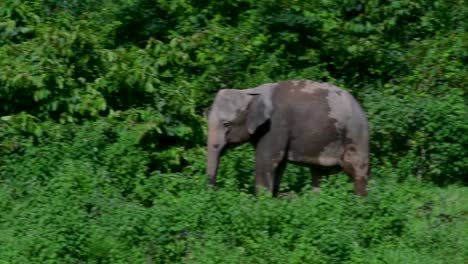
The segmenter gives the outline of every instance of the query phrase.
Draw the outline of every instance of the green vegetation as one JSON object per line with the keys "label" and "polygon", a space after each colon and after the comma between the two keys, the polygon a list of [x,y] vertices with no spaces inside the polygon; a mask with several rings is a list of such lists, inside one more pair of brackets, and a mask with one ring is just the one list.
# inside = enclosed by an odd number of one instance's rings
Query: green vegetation
{"label": "green vegetation", "polygon": [[[468,54],[468,6],[464,0],[409,1],[359,0],[314,1],[252,0],[205,1],[199,0],[3,0],[0,6],[0,263],[468,263]],[[349,90],[361,101],[371,121],[373,178],[369,197],[362,199],[352,196],[352,185],[344,175],[329,178],[319,194],[310,192],[308,170],[290,165],[281,187],[286,196],[274,200],[264,194],[253,196],[253,155],[251,147],[245,145],[226,154],[221,163],[218,189],[208,189],[205,171],[205,153],[206,123],[202,114],[219,88],[249,88],[266,82],[300,78],[327,81]]]}

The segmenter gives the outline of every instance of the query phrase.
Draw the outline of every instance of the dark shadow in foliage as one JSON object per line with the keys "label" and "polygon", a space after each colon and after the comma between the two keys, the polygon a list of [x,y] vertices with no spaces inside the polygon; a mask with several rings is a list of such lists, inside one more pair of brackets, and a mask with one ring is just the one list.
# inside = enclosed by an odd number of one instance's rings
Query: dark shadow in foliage
{"label": "dark shadow in foliage", "polygon": [[116,110],[120,110],[124,111],[133,108],[138,108],[144,106],[150,106],[154,104],[155,94],[146,92],[146,91],[132,87],[124,83],[120,83],[118,89],[111,91],[102,91],[102,93],[106,99],[106,102],[110,109]]}
{"label": "dark shadow in foliage", "polygon": [[265,48],[265,51],[270,52],[276,51],[280,45],[284,45],[288,55],[287,59],[293,69],[300,69],[315,65],[313,64],[315,63],[307,60],[298,60],[297,58],[305,54],[308,49],[315,49],[319,50],[322,44],[319,38],[320,34],[317,30],[322,27],[321,23],[318,19],[311,17],[305,17],[301,12],[288,9],[280,9],[274,4],[270,5],[261,6],[259,10],[259,16],[262,17],[259,27],[267,29],[268,33],[273,34],[273,38],[275,41]]}
{"label": "dark shadow in foliage", "polygon": [[191,2],[192,6],[202,12],[196,14],[201,18],[210,20],[216,15],[220,15],[223,17],[223,21],[229,25],[234,26],[238,23],[240,15],[251,8],[251,1],[241,0],[228,0],[224,1],[210,0],[195,0]]}
{"label": "dark shadow in foliage", "polygon": [[[122,24],[116,29],[115,42],[116,46],[135,45],[142,47],[146,46],[146,41],[152,38],[168,42],[170,31],[177,31],[179,24],[178,18],[182,17],[179,13],[189,12],[180,8],[173,11],[169,11],[160,5],[157,1],[145,0],[139,0],[132,5],[122,9],[118,15]],[[247,10],[251,4],[247,1],[206,1],[201,0],[190,2],[194,10],[190,15],[193,20],[193,31],[201,30],[207,25],[208,21],[220,14],[223,20],[226,24],[235,25],[238,21],[238,16]]]}
{"label": "dark shadow in foliage", "polygon": [[74,17],[78,17],[86,13],[96,11],[103,7],[105,0],[43,0],[42,6],[43,8],[41,16],[49,17],[53,15],[64,11],[69,13],[73,15]]}
{"label": "dark shadow in foliage", "polygon": [[116,29],[115,40],[115,45],[117,46],[136,45],[143,48],[149,38],[155,38],[164,41],[166,40],[170,30],[177,30],[177,20],[175,15],[171,14],[162,8],[157,1],[145,0],[140,0],[135,2],[135,4],[127,7],[120,11],[117,17],[121,17],[121,25]]}

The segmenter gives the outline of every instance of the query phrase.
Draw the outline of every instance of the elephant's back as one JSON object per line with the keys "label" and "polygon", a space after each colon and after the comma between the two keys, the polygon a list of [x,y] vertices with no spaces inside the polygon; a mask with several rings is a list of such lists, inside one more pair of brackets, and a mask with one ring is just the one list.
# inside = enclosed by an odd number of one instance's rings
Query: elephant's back
{"label": "elephant's back", "polygon": [[323,123],[331,119],[337,121],[341,121],[347,118],[346,116],[350,111],[351,106],[350,104],[349,93],[342,89],[327,83],[316,82],[308,80],[291,80],[278,83],[273,97],[275,108],[281,109],[280,111],[286,114],[285,118],[292,119],[297,119],[303,122],[312,123]]}
{"label": "elephant's back", "polygon": [[[283,126],[287,128],[290,140],[289,144],[292,150],[291,160],[328,166],[336,164],[344,148],[343,147],[346,142],[355,142],[368,140],[367,120],[358,103],[350,93],[342,89],[327,83],[323,83],[306,80],[298,80],[296,81],[287,81],[278,83],[273,98],[276,111],[272,118],[273,126]],[[324,151],[329,154],[325,160]],[[319,157],[323,158],[319,162]]]}
{"label": "elephant's back", "polygon": [[308,120],[308,122],[324,122],[330,119],[335,121],[338,128],[341,128],[355,119],[359,119],[363,122],[367,122],[366,116],[356,99],[347,91],[331,84],[322,82],[317,82],[309,80],[291,80],[277,83],[277,89],[273,96],[274,104],[282,109],[282,111],[287,111],[291,117],[296,116],[302,120]]}

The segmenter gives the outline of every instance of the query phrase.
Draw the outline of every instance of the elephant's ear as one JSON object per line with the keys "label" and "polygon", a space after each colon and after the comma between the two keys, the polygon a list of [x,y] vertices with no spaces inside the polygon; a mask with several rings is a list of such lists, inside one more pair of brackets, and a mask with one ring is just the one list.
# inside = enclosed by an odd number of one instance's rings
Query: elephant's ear
{"label": "elephant's ear", "polygon": [[274,84],[266,84],[256,88],[250,89],[245,90],[246,93],[252,96],[252,99],[249,105],[246,123],[249,134],[254,134],[257,129],[267,121],[271,118],[271,115],[273,111],[272,95]]}

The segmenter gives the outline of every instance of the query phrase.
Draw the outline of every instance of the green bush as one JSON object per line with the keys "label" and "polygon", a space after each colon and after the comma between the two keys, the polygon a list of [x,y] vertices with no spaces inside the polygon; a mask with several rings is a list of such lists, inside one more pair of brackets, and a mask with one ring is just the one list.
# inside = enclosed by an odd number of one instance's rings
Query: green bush
{"label": "green bush", "polygon": [[[129,200],[117,192],[109,193],[116,184],[106,180],[102,172],[93,172],[83,163],[69,161],[54,175],[54,179],[44,186],[33,188],[28,196],[20,199],[12,197],[11,184],[5,185],[1,188],[3,212],[0,223],[2,233],[0,258],[9,262],[45,262],[52,261],[121,262],[126,263],[132,261],[215,263],[219,262],[276,263],[331,262],[370,263],[374,261],[408,261],[420,259],[430,259],[434,262],[444,262],[448,253],[454,263],[462,263],[468,256],[465,249],[467,245],[466,234],[466,189],[454,187],[434,193],[434,186],[418,186],[413,183],[398,184],[391,181],[378,181],[367,200],[350,195],[352,190],[342,181],[326,184],[320,194],[307,192],[295,198],[273,199],[263,195],[257,198],[250,195],[228,190],[207,191],[195,184],[186,184],[183,190],[176,193],[161,189],[149,207],[135,200]],[[186,183],[192,180],[185,178]]]}

